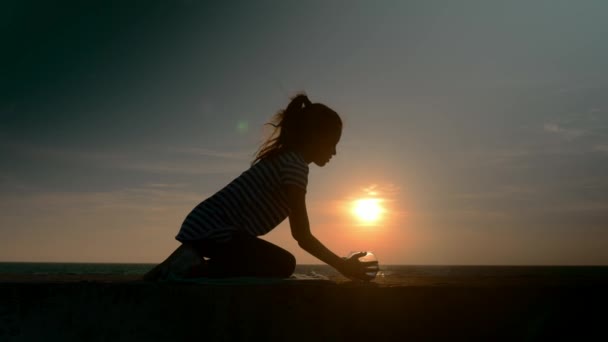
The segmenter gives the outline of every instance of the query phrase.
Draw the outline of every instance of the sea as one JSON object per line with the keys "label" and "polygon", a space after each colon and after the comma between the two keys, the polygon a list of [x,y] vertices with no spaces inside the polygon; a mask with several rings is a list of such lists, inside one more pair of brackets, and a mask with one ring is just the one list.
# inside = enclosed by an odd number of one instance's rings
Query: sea
{"label": "sea", "polygon": [[[442,278],[446,279],[463,277],[472,278],[528,278],[541,277],[564,278],[608,278],[608,266],[488,266],[480,265],[476,266],[470,265],[380,265],[377,278],[389,281],[401,282],[402,280],[416,278]],[[151,263],[66,263],[44,262],[0,262],[0,274],[45,275],[122,275],[131,276],[144,274],[156,265]],[[307,279],[334,279],[340,275],[336,270],[327,265],[297,265],[294,274],[294,278]]]}

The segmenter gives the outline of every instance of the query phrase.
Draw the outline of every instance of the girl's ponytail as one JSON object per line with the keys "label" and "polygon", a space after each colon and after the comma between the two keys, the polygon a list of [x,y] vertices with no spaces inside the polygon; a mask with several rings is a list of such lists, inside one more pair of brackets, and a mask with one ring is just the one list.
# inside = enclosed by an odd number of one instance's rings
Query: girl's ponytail
{"label": "girl's ponytail", "polygon": [[336,113],[324,105],[319,103],[313,104],[309,99],[305,93],[299,93],[293,97],[286,108],[278,112],[268,124],[274,127],[274,130],[258,151],[252,165],[261,160],[267,158],[272,157],[287,149],[291,149],[300,147],[309,140],[311,134],[318,133],[312,131],[320,129],[321,121],[326,121],[328,117],[332,117],[336,118],[341,130],[341,121]]}
{"label": "girl's ponytail", "polygon": [[291,116],[302,111],[311,105],[312,105],[311,101],[308,98],[306,94],[302,93],[300,93],[291,99],[291,101],[287,107],[283,112],[283,116]]}
{"label": "girl's ponytail", "polygon": [[274,127],[280,130],[277,140],[280,145],[290,145],[294,139],[296,134],[292,134],[301,126],[306,109],[311,107],[312,105],[306,94],[300,93],[291,99],[290,103],[288,105],[279,115],[280,116],[279,121]]}

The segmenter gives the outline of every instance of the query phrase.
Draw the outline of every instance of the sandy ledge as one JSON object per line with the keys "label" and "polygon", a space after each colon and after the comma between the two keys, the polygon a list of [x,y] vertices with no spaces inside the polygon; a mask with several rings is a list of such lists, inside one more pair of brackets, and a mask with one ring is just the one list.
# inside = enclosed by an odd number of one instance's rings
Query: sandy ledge
{"label": "sandy ledge", "polygon": [[0,275],[0,341],[181,341],[197,339],[203,341],[250,340],[294,341],[427,340],[510,340],[535,341],[562,338],[608,340],[608,334],[604,326],[605,309],[608,305],[607,278],[514,279],[446,278],[437,279],[421,277],[400,285],[380,282],[368,284],[352,283],[337,279],[333,281],[298,281],[262,282],[232,281],[199,283],[143,282],[136,276],[32,276]]}

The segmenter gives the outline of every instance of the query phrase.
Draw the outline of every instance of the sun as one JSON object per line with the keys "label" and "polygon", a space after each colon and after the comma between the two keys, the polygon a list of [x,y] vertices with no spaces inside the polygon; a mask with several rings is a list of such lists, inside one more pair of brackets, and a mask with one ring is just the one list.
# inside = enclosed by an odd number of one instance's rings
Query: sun
{"label": "sun", "polygon": [[365,223],[374,223],[378,221],[381,217],[384,210],[381,204],[381,200],[374,198],[362,198],[354,201],[352,207],[352,213],[361,221]]}

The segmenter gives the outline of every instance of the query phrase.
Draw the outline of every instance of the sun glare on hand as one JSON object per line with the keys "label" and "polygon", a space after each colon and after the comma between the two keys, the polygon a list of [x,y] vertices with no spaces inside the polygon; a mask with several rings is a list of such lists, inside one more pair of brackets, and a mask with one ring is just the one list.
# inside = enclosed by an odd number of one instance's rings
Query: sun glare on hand
{"label": "sun glare on hand", "polygon": [[381,200],[374,198],[365,198],[353,201],[352,212],[361,222],[368,224],[374,223],[378,221],[381,217],[383,212],[385,211],[381,204]]}

